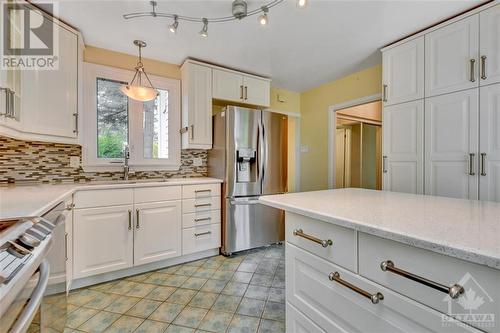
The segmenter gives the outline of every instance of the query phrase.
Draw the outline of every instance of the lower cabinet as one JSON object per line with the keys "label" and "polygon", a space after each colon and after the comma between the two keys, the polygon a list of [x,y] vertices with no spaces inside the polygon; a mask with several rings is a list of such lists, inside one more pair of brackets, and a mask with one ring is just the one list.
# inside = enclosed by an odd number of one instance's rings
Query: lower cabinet
{"label": "lower cabinet", "polygon": [[134,254],[134,265],[139,265],[166,259],[176,257],[181,255],[181,201],[169,201],[165,202],[136,204],[135,208]]}
{"label": "lower cabinet", "polygon": [[76,209],[74,212],[73,234],[74,266],[74,278],[81,278],[126,268],[132,267],[133,263],[133,205],[124,205],[122,206],[115,206],[95,208]]}
{"label": "lower cabinet", "polygon": [[221,235],[221,224],[209,224],[207,225],[199,226],[188,228],[182,230],[182,239],[183,245],[182,254],[184,255],[197,252],[220,247]]}

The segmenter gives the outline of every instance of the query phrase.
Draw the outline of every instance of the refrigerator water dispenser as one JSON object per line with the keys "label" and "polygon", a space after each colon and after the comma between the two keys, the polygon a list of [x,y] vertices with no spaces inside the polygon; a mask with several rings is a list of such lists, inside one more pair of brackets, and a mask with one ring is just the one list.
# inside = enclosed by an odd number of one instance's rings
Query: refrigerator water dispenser
{"label": "refrigerator water dispenser", "polygon": [[241,149],[237,150],[236,154],[237,160],[237,182],[255,182],[256,178],[256,169],[255,165],[256,159],[256,149],[246,148],[248,149]]}

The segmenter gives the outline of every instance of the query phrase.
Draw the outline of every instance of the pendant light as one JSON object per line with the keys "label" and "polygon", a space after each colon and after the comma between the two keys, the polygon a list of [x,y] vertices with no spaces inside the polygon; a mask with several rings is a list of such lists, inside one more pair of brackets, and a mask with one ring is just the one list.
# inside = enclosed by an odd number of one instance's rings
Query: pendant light
{"label": "pendant light", "polygon": [[[144,69],[142,61],[142,48],[147,46],[146,42],[139,40],[134,40],[134,44],[139,48],[139,58],[137,64],[135,68],[135,72],[134,76],[132,80],[129,84],[121,86],[120,90],[127,96],[132,99],[143,102],[152,100],[156,98],[158,94],[158,92],[153,86],[147,74]],[[142,78],[143,74],[146,78],[149,86],[142,86]]]}

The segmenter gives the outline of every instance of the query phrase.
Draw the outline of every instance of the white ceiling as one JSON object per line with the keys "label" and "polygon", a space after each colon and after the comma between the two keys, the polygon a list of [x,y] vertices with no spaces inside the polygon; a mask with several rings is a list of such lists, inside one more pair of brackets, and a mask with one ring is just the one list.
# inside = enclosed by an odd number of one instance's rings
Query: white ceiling
{"label": "white ceiling", "polygon": [[[201,38],[198,34],[201,24],[180,21],[177,35],[168,32],[167,25],[172,22],[165,18],[141,18],[127,21],[121,17],[124,13],[150,10],[149,1],[112,1],[64,0],[59,2],[59,16],[82,32],[86,44],[135,55],[137,51],[132,44],[133,39],[142,39],[149,44],[143,53],[144,57],[180,64],[188,56],[231,67],[272,77],[274,86],[301,92],[381,62],[379,48],[404,36],[476,5],[481,1],[341,1],[311,0],[305,9],[298,9],[294,0],[288,0],[269,11],[269,26],[262,27],[258,24],[256,15],[236,22],[209,24],[209,38]],[[193,1],[171,1],[159,0],[157,10],[191,16],[219,17],[231,14],[231,0]],[[250,10],[265,2],[248,0]]]}

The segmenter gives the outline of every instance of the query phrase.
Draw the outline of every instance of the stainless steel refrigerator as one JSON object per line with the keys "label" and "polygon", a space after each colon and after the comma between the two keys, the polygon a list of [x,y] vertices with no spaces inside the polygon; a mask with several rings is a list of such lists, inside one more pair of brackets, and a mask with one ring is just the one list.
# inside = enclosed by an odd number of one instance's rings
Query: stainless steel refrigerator
{"label": "stainless steel refrigerator", "polygon": [[222,254],[229,255],[236,252],[266,245],[284,240],[284,213],[280,210],[262,205],[257,200],[262,195],[278,194],[286,192],[287,176],[287,116],[280,114],[264,111],[234,106],[227,106],[220,112],[213,116],[213,149],[208,152],[208,176],[224,179],[223,187],[222,242]]}

